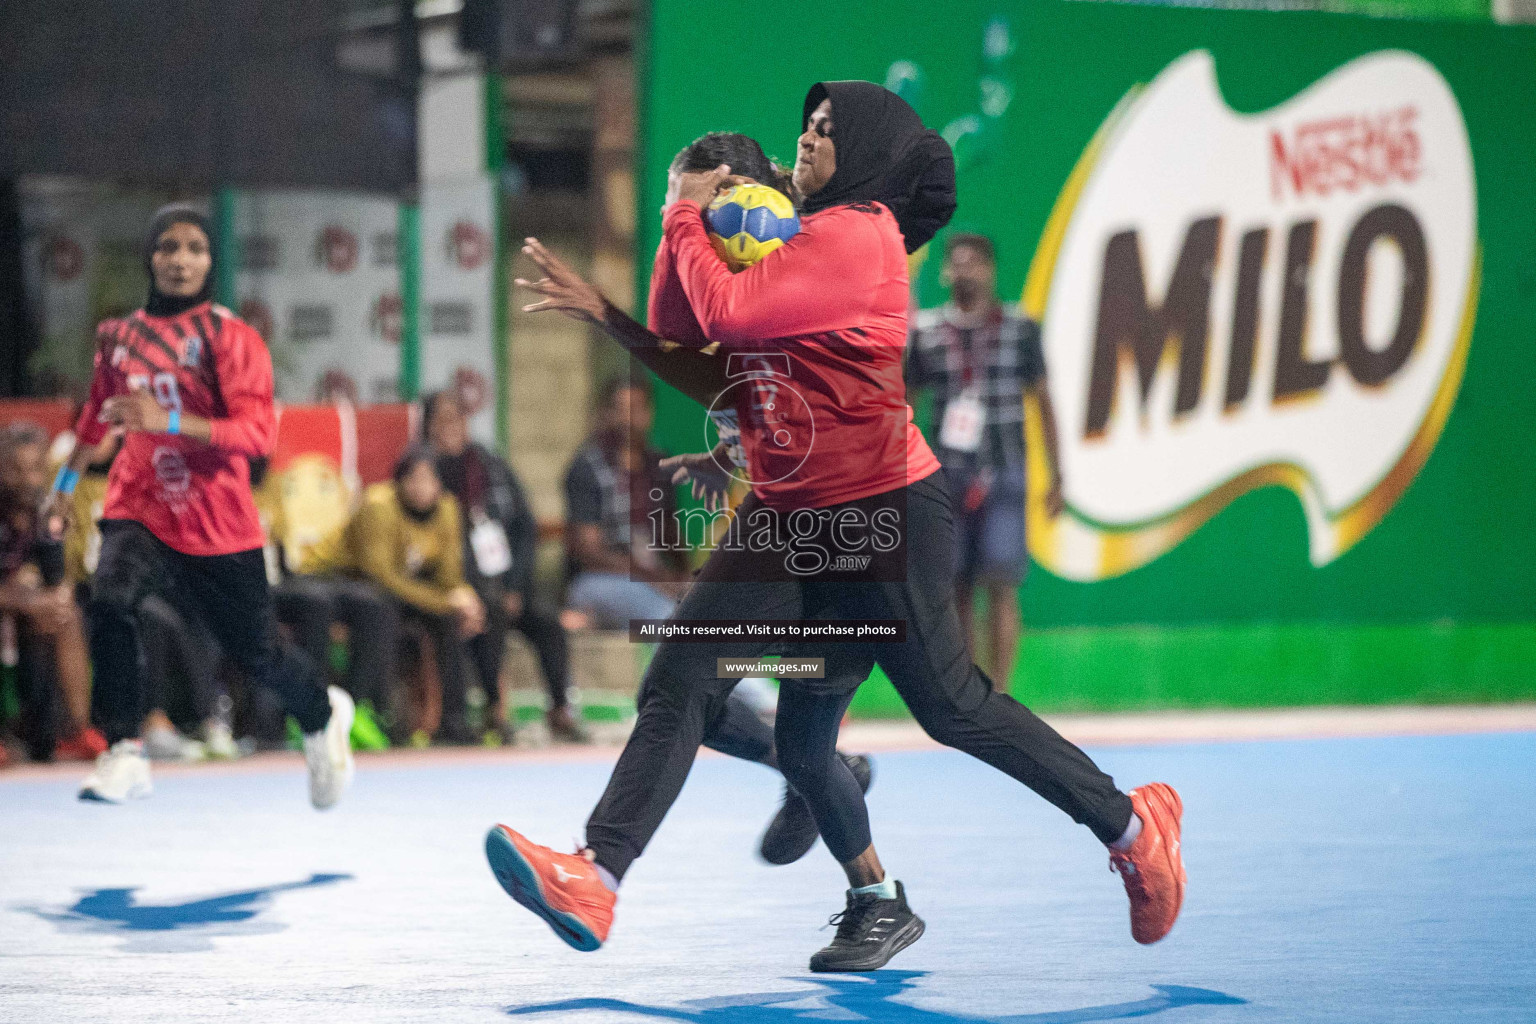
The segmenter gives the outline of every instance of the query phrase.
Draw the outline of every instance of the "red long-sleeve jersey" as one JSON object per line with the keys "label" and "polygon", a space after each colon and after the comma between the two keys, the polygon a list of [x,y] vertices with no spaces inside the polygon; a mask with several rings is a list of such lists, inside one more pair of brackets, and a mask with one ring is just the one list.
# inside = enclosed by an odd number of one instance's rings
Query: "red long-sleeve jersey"
{"label": "red long-sleeve jersey", "polygon": [[103,518],[136,520],[174,550],[198,556],[234,553],[263,547],[264,536],[250,488],[248,458],[271,453],[276,434],[271,358],[265,343],[254,329],[220,306],[203,303],[173,317],[151,316],[140,310],[124,318],[104,321],[97,330],[95,361],[90,396],[75,427],[79,445],[97,445],[111,427],[99,419],[105,399],[137,389],[151,390],[161,406],[210,420],[210,443],[181,436],[130,431],[112,467]]}
{"label": "red long-sleeve jersey", "polygon": [[742,380],[726,393],[736,410],[753,489],[764,503],[781,508],[821,508],[893,490],[931,475],[940,465],[912,420],[902,376],[909,296],[906,254],[899,228],[889,209],[875,202],[836,207],[803,217],[800,232],[756,265],[732,274],[710,245],[698,203],[679,201],[668,209],[652,278],[648,315],[653,332],[686,345],[716,342]]}

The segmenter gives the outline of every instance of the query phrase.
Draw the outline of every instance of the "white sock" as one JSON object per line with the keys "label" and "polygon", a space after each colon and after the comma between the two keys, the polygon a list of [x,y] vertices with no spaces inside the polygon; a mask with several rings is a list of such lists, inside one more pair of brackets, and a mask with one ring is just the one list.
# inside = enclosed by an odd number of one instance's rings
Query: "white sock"
{"label": "white sock", "polygon": [[880,882],[867,886],[850,889],[854,895],[874,895],[882,899],[895,900],[898,895],[895,879],[888,878]]}
{"label": "white sock", "polygon": [[1110,848],[1119,852],[1125,852],[1129,850],[1141,833],[1143,824],[1138,815],[1134,812],[1125,831],[1119,839],[1109,845]]}
{"label": "white sock", "polygon": [[593,865],[600,880],[608,891],[616,893],[619,886],[619,881],[610,871],[594,861]]}

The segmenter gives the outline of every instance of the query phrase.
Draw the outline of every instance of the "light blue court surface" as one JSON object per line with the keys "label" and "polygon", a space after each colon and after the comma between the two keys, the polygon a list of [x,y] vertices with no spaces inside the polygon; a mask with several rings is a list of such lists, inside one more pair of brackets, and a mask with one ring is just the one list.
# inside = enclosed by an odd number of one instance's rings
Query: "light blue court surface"
{"label": "light blue court surface", "polygon": [[631,873],[608,948],[577,954],[501,893],[480,855],[483,830],[499,817],[549,844],[569,844],[607,777],[607,764],[363,765],[351,797],[329,815],[309,811],[298,760],[288,772],[162,776],[153,800],[123,808],[75,803],[71,782],[0,779],[0,1022],[28,1022],[464,1022],[689,1021],[705,1024],[778,1024],[797,1020],[1045,1024],[1150,1018],[1162,1024],[1221,1022],[1536,1022],[1536,733],[1475,736],[1108,748],[1094,754],[1124,785],[1164,778],[1183,791],[1190,887],[1183,919],[1164,943],[1145,949],[1130,941],[1123,892],[1092,835],[1011,781],[956,753],[930,752],[880,755],[871,803],[879,849],[928,923],[927,936],[875,976],[810,976],[805,961],[833,933],[817,929],[842,904],[841,874],[821,847],[792,868],[766,868],[751,853],[779,793],[767,770],[722,759],[702,760],[650,852]]}

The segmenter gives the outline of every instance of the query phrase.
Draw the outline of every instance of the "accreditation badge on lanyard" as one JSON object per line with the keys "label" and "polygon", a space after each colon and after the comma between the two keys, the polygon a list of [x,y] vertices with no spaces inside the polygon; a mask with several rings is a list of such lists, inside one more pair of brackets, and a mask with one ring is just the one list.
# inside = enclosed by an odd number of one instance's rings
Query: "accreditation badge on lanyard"
{"label": "accreditation badge on lanyard", "polygon": [[479,573],[486,578],[500,576],[512,567],[512,555],[507,537],[500,523],[486,515],[483,510],[477,508],[470,512],[473,524],[470,534],[470,545]]}
{"label": "accreditation badge on lanyard", "polygon": [[978,372],[979,354],[975,351],[976,331],[960,331],[950,327],[950,349],[959,351],[962,364],[961,391],[947,402],[939,433],[940,446],[953,451],[967,453],[975,452],[980,446],[986,421],[986,409],[981,397]]}
{"label": "accreditation badge on lanyard", "polygon": [[941,446],[949,450],[968,453],[976,451],[979,447],[986,418],[986,414],[977,389],[973,386],[965,390],[946,405],[939,438]]}

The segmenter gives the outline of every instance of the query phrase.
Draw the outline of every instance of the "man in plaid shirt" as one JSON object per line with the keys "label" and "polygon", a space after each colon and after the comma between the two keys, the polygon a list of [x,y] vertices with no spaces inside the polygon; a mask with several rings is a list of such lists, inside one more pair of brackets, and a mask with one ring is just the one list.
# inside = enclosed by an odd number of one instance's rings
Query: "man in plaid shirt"
{"label": "man in plaid shirt", "polygon": [[910,389],[932,388],[934,401],[929,437],[946,475],[957,511],[957,600],[968,639],[974,635],[972,594],[979,585],[988,591],[989,669],[995,686],[1006,692],[1021,629],[1018,589],[1027,574],[1029,558],[1025,541],[1025,449],[1022,399],[1029,393],[1040,403],[1051,483],[1045,497],[1047,512],[1054,517],[1062,509],[1061,480],[1054,409],[1048,393],[1039,325],[997,299],[995,254],[991,239],[979,234],[955,233],[947,238],[942,278],[952,300],[945,306],[917,313],[909,341],[907,378]]}

